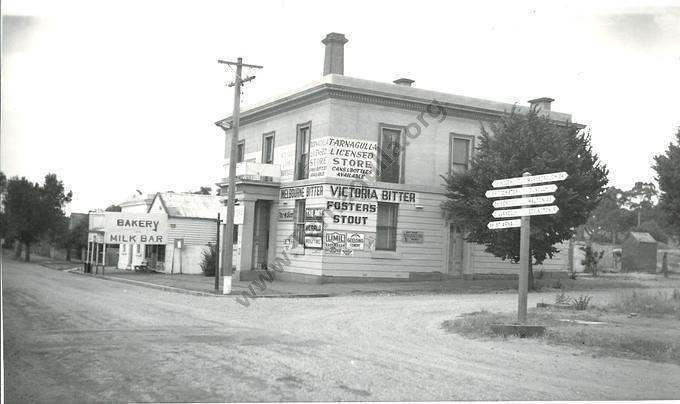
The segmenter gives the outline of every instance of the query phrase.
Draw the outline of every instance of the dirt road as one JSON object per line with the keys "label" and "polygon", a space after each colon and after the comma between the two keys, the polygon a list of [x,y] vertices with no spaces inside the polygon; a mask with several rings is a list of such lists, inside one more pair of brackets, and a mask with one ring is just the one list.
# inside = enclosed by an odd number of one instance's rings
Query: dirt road
{"label": "dirt road", "polygon": [[[443,331],[439,324],[461,313],[479,310],[514,311],[516,294],[342,297],[318,299],[257,299],[247,309],[230,298],[183,295],[74,275],[5,259],[3,268],[6,402],[250,401],[425,400],[603,400],[680,398],[680,366],[637,360],[594,357],[571,348],[547,345],[535,340],[487,341],[466,339]],[[555,295],[530,295],[530,306],[541,299],[551,301]],[[614,292],[593,293],[595,305]]]}

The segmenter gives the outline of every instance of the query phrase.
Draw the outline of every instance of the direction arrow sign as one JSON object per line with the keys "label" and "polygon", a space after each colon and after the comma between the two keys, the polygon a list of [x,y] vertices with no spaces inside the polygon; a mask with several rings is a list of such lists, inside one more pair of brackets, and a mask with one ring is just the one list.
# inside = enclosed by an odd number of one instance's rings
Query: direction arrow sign
{"label": "direction arrow sign", "polygon": [[493,201],[493,207],[498,208],[528,205],[547,204],[555,202],[555,197],[551,195],[544,196],[528,197],[520,198],[500,200]]}
{"label": "direction arrow sign", "polygon": [[493,181],[492,184],[493,188],[515,186],[529,184],[533,184],[549,182],[561,181],[567,178],[568,174],[565,172],[556,172],[558,173],[553,173],[538,175],[523,177],[518,177],[505,179],[501,179]]}
{"label": "direction arrow sign", "polygon": [[515,196],[531,194],[540,194],[551,193],[557,190],[557,187],[554,183],[549,185],[544,185],[529,187],[488,190],[486,191],[485,196],[488,198],[511,197]]}
{"label": "direction arrow sign", "polygon": [[500,229],[513,228],[520,227],[521,225],[521,219],[514,219],[510,220],[494,221],[488,223],[487,227],[490,229]]}
{"label": "direction arrow sign", "polygon": [[559,208],[554,205],[549,205],[551,206],[546,206],[526,208],[515,209],[501,210],[494,211],[491,215],[495,218],[526,216],[545,215],[554,214],[558,212]]}

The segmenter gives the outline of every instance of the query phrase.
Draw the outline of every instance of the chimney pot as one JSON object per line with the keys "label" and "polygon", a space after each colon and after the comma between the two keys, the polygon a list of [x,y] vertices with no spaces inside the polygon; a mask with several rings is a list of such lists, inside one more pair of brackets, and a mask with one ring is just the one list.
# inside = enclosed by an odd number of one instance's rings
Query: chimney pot
{"label": "chimney pot", "polygon": [[543,97],[534,99],[528,101],[531,107],[539,110],[546,111],[550,111],[551,109],[551,102],[555,101],[554,99],[547,97]]}
{"label": "chimney pot", "polygon": [[414,82],[415,81],[407,78],[400,78],[398,79],[393,81],[394,84],[409,87],[411,87]]}
{"label": "chimney pot", "polygon": [[335,74],[344,75],[344,44],[348,42],[344,34],[338,33],[330,33],[321,41],[325,45],[324,76],[328,74]]}

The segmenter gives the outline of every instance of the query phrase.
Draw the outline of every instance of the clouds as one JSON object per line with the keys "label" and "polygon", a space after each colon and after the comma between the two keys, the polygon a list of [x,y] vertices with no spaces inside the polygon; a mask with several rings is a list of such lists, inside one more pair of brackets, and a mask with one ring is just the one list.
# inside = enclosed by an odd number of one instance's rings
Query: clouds
{"label": "clouds", "polygon": [[639,51],[648,52],[671,45],[676,45],[680,39],[680,7],[661,7],[659,8],[635,8],[600,16],[602,22],[609,34],[623,45],[631,47]]}

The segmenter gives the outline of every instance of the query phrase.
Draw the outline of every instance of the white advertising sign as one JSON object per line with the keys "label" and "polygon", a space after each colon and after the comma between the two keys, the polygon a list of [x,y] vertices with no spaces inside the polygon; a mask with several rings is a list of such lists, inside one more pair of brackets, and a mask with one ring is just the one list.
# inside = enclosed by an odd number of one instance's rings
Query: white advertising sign
{"label": "white advertising sign", "polygon": [[[234,205],[234,225],[242,225],[244,222],[244,205]],[[220,218],[224,224],[226,223],[227,217],[227,207],[223,205],[220,209]]]}
{"label": "white advertising sign", "polygon": [[347,244],[347,248],[351,250],[364,250],[365,244],[365,233],[347,233],[346,236]]}
{"label": "white advertising sign", "polygon": [[549,182],[561,181],[567,178],[568,174],[565,172],[558,172],[554,173],[544,174],[524,177],[518,177],[505,179],[501,179],[493,181],[492,184],[493,188],[515,186],[521,185],[542,183]]}
{"label": "white advertising sign", "polygon": [[490,229],[497,229],[516,228],[521,226],[521,219],[512,219],[514,220],[509,220],[495,221],[489,222],[487,226]]}
{"label": "white advertising sign", "polygon": [[357,179],[374,178],[377,155],[377,142],[365,140],[329,136],[312,140],[310,144],[309,178],[324,176]]}
{"label": "white advertising sign", "polygon": [[488,198],[510,197],[531,194],[540,194],[551,193],[557,190],[557,187],[554,183],[549,185],[544,185],[529,187],[489,190],[488,189],[484,195]]}
{"label": "white advertising sign", "polygon": [[168,219],[167,214],[130,213],[118,212],[106,212],[104,230],[106,244],[117,244],[121,243],[132,244],[165,244],[167,241],[167,225]]}
{"label": "white advertising sign", "polygon": [[526,208],[515,209],[501,210],[494,211],[491,215],[495,218],[512,217],[527,216],[546,215],[558,213],[559,209],[556,205],[549,205],[551,206],[546,206]]}
{"label": "white advertising sign", "polygon": [[493,202],[493,208],[499,208],[517,206],[530,205],[547,204],[555,202],[555,197],[551,195],[545,196],[528,197],[511,199],[501,200],[497,200]]}

